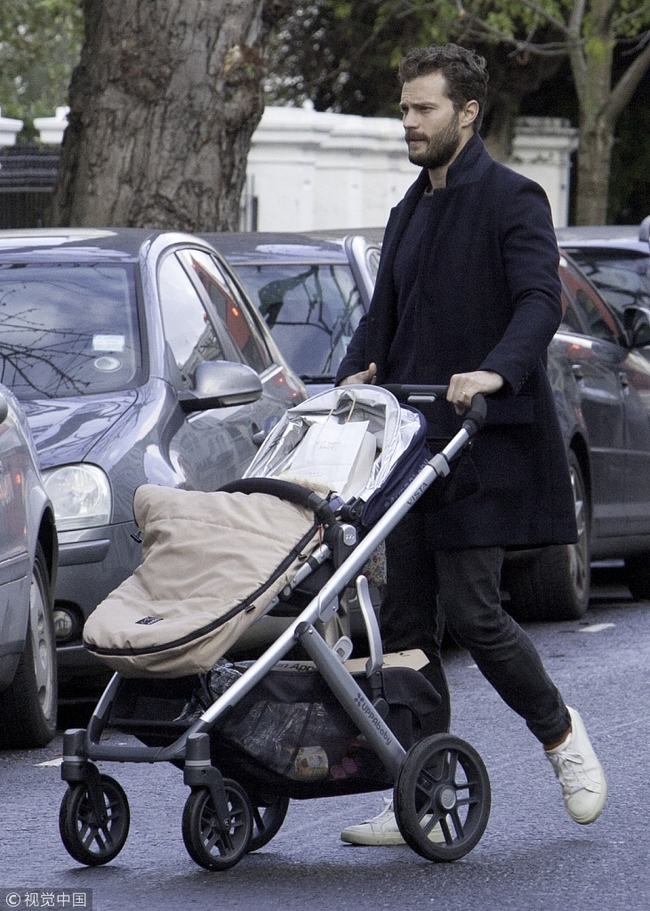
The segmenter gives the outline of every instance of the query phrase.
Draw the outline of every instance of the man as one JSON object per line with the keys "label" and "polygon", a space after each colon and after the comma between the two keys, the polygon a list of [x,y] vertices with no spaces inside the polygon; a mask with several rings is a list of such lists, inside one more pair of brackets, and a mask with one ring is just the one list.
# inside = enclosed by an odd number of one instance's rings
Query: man
{"label": "man", "polygon": [[[451,45],[411,51],[400,63],[401,108],[409,159],[423,170],[388,220],[373,302],[354,335],[337,374],[337,383],[383,383],[448,384],[447,400],[426,412],[432,446],[451,437],[474,394],[488,395],[487,421],[471,446],[478,486],[470,495],[437,508],[412,510],[387,540],[388,592],[380,614],[386,650],[421,647],[430,662],[423,670],[444,698],[439,730],[449,729],[449,696],[440,657],[438,609],[457,644],[468,649],[478,667],[509,706],[520,715],[543,746],[561,784],[566,809],[577,823],[590,824],[600,815],[606,798],[606,779],[578,712],[567,707],[545,670],[531,640],[500,606],[500,573],[506,549],[570,543],[576,540],[575,516],[565,451],[545,368],[546,350],[561,319],[558,253],[548,201],[541,187],[492,160],[478,134],[488,85],[484,60],[466,49]],[[356,844],[402,844],[391,804],[377,818],[343,830],[342,840]]]}

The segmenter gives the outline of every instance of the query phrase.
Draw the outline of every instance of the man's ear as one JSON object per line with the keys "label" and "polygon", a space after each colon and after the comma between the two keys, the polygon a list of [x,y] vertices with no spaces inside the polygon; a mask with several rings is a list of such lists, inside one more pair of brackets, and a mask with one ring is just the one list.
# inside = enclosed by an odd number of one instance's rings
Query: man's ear
{"label": "man's ear", "polygon": [[460,111],[460,120],[461,126],[469,126],[475,121],[479,113],[479,105],[477,101],[471,100],[465,104],[464,108]]}

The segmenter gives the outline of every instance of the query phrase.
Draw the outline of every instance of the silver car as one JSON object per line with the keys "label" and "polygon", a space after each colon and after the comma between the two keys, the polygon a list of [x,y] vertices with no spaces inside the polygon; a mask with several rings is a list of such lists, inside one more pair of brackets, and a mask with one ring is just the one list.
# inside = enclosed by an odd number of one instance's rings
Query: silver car
{"label": "silver car", "polygon": [[37,456],[25,417],[17,401],[8,389],[0,386],[0,748],[27,748],[45,746],[55,735],[57,716],[57,668],[53,618],[52,592],[57,570],[57,539],[53,510],[37,467]]}
{"label": "silver car", "polygon": [[241,476],[259,445],[286,409],[306,397],[305,387],[289,367],[222,257],[207,243],[191,235],[142,229],[46,229],[0,232],[0,294],[4,330],[0,339],[0,380],[11,387],[24,408],[33,433],[48,493],[54,505],[60,544],[60,568],[54,597],[60,687],[65,698],[87,694],[107,673],[80,645],[84,618],[141,562],[141,543],[131,507],[136,487],[146,483],[209,491]]}

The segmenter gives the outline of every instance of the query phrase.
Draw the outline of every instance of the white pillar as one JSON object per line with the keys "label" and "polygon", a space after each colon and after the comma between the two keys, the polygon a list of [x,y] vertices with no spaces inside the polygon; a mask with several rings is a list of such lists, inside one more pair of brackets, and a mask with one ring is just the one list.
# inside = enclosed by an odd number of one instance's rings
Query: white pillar
{"label": "white pillar", "polygon": [[24,124],[22,120],[12,118],[2,117],[0,107],[0,147],[11,146],[15,144],[17,135],[22,129]]}
{"label": "white pillar", "polygon": [[568,121],[561,118],[541,117],[523,117],[517,119],[516,128],[511,156],[505,163],[513,169],[538,182],[545,190],[549,198],[555,227],[563,227],[568,225],[571,154],[578,146],[578,131],[570,126]]}
{"label": "white pillar", "polygon": [[66,106],[56,107],[56,112],[54,117],[49,117],[35,118],[33,122],[35,127],[39,132],[39,139],[41,143],[52,144],[60,144],[63,139],[63,135],[68,122],[69,107]]}

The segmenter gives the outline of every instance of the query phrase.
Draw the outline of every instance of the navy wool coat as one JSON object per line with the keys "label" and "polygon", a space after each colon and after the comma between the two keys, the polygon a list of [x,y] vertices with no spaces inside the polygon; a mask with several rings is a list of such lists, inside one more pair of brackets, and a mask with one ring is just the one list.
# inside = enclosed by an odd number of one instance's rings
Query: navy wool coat
{"label": "navy wool coat", "polygon": [[[429,546],[452,549],[496,545],[514,549],[576,541],[575,515],[565,449],[546,370],[546,350],[561,320],[559,257],[548,200],[539,185],[492,160],[478,134],[472,137],[448,170],[446,187],[434,191],[418,265],[416,305],[408,320],[399,321],[393,274],[395,255],[403,230],[429,182],[425,169],[391,213],[386,229],[375,291],[368,313],[360,322],[337,373],[337,382],[376,363],[379,383],[447,384],[452,374],[481,369],[496,371],[505,379],[504,388],[489,398],[487,423],[472,443],[472,457],[481,486],[472,495],[434,511],[428,517]],[[450,437],[460,423],[451,405],[439,403],[426,413],[432,438]]]}

